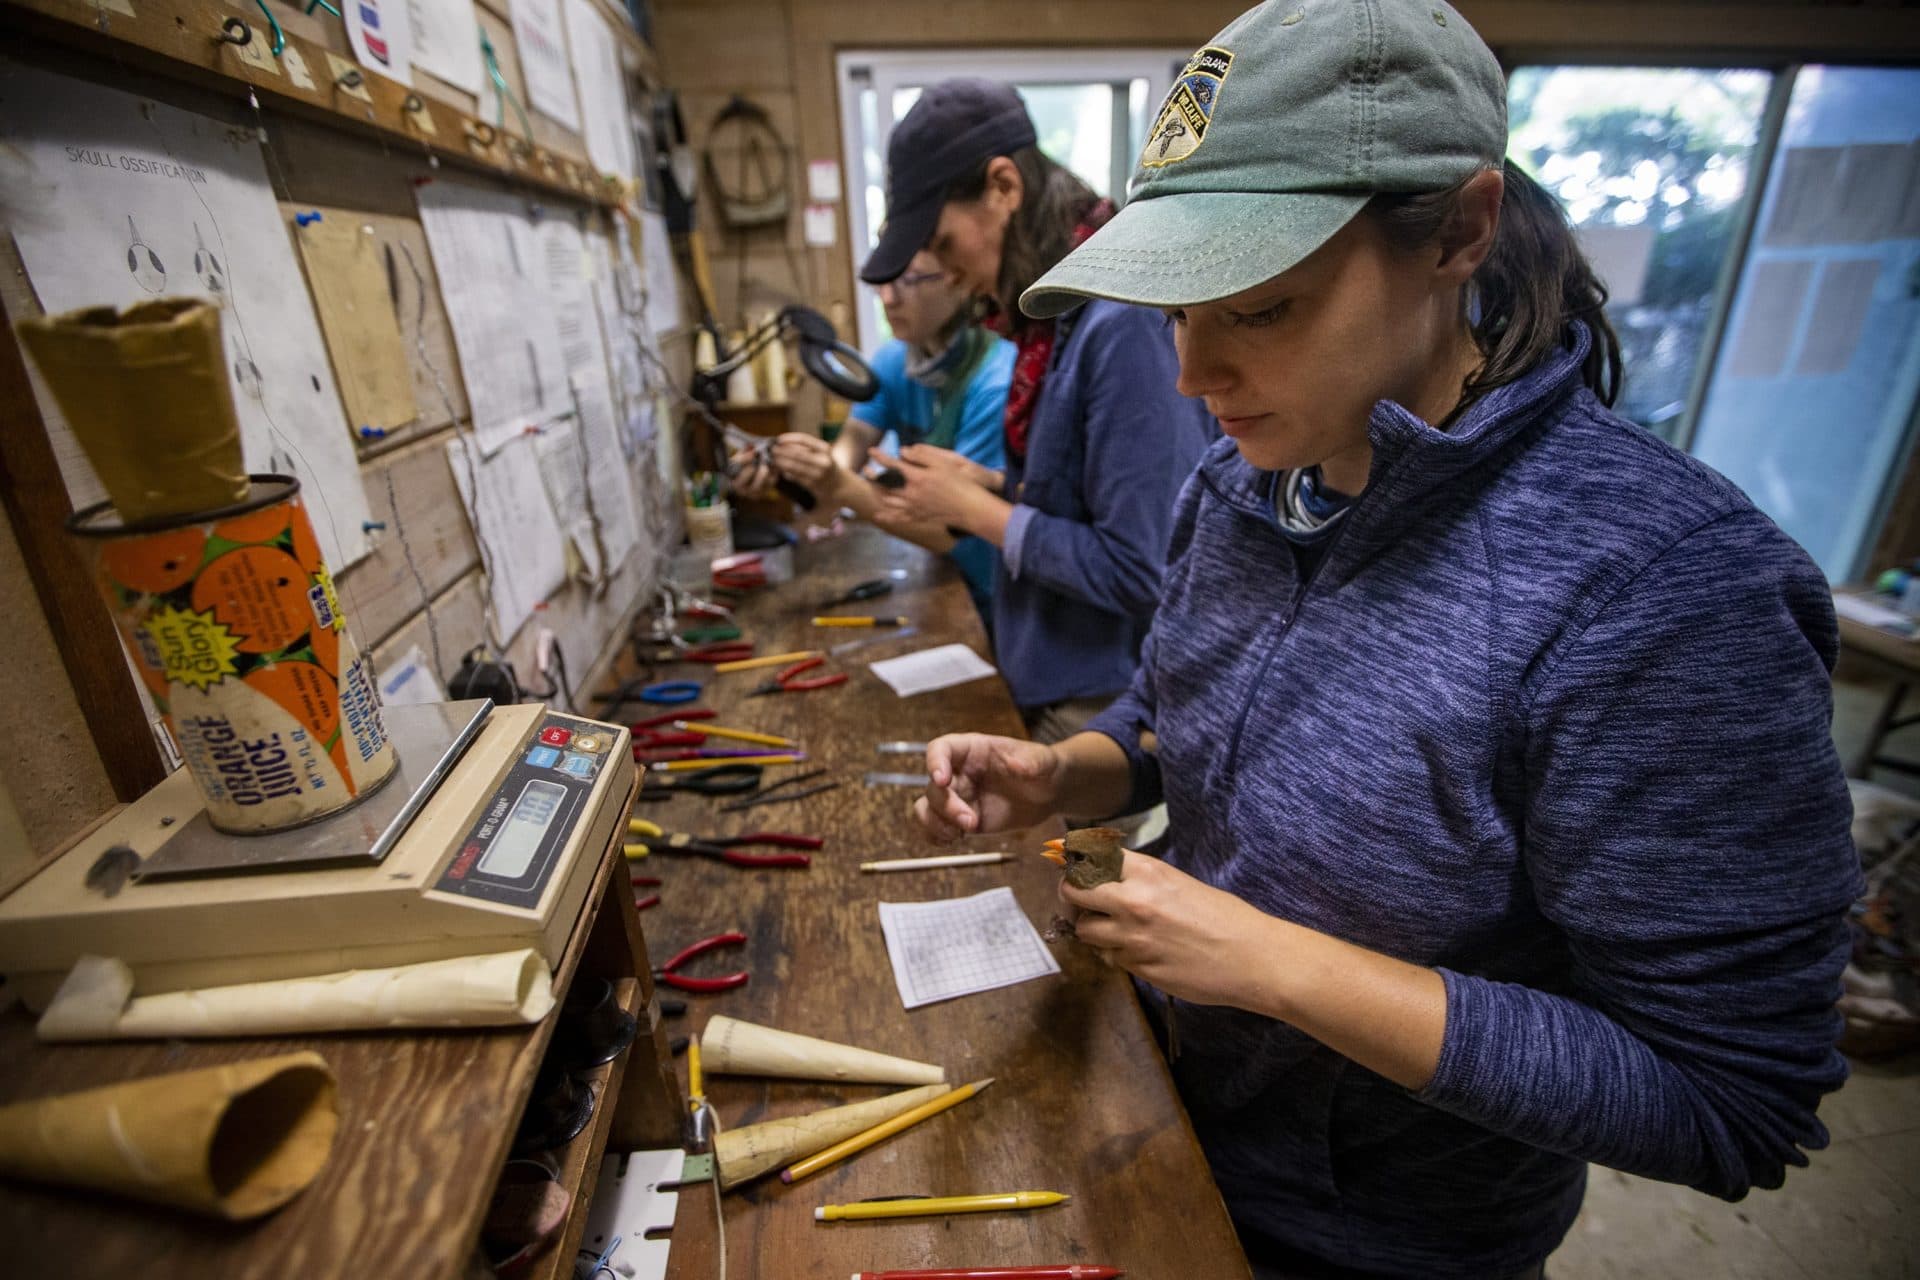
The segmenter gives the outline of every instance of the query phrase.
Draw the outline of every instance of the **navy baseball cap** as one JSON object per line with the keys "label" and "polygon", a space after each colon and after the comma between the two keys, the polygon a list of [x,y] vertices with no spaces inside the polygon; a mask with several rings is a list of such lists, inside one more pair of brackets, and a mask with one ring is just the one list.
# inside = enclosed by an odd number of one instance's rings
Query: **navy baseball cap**
{"label": "navy baseball cap", "polygon": [[985,160],[1036,144],[1037,134],[1021,98],[1011,86],[994,80],[951,79],[926,88],[908,114],[894,129],[888,144],[886,190],[887,216],[876,247],[860,271],[862,281],[877,285],[897,279],[934,234],[948,186]]}

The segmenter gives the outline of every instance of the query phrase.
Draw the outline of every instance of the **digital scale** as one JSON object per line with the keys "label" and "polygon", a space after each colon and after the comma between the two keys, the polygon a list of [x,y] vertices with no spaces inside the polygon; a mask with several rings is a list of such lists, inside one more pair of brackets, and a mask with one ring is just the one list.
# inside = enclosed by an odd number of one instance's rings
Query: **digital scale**
{"label": "digital scale", "polygon": [[41,1009],[81,955],[115,956],[134,970],[137,994],[298,977],[529,948],[558,963],[604,851],[623,820],[633,772],[628,729],[552,712],[540,704],[503,706],[484,700],[385,708],[384,717],[400,761],[393,777],[360,803],[303,827],[260,835],[227,835],[211,828],[189,771],[180,769],[0,902],[0,968],[31,1008]]}

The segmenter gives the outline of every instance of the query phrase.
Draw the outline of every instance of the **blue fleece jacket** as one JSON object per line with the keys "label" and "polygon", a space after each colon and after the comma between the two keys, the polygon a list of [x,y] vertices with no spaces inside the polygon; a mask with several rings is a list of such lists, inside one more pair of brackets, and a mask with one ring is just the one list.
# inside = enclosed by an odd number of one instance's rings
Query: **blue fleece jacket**
{"label": "blue fleece jacket", "polygon": [[994,652],[1018,706],[1033,709],[1071,698],[1117,695],[1128,686],[1155,608],[1175,494],[1218,431],[1202,404],[1176,392],[1177,358],[1160,316],[1145,309],[1096,300],[1061,318],[1053,358],[1030,419],[1026,458],[1008,457],[1007,490],[1016,503],[1004,540],[994,602]]}
{"label": "blue fleece jacket", "polygon": [[[1416,1096],[1280,1023],[1237,1010],[1173,1003],[1179,1085],[1232,1214],[1243,1228],[1348,1266],[1405,1276],[1493,1276],[1532,1266],[1556,1246],[1578,1210],[1588,1161],[1738,1199],[1827,1143],[1815,1103],[1844,1079],[1834,1006],[1847,947],[1842,917],[1860,886],[1846,787],[1831,741],[1829,671],[1838,643],[1827,585],[1809,558],[1722,477],[1610,413],[1580,384],[1581,338],[1522,381],[1489,393],[1444,434],[1389,401],[1372,411],[1372,474],[1306,581],[1274,516],[1274,475],[1253,469],[1226,440],[1213,447],[1179,498],[1161,607],[1131,691],[1094,724],[1130,754],[1138,806],[1165,794],[1174,865],[1277,916],[1441,972],[1449,1005],[1437,1074]],[[1157,757],[1140,749],[1146,728],[1157,732]]]}

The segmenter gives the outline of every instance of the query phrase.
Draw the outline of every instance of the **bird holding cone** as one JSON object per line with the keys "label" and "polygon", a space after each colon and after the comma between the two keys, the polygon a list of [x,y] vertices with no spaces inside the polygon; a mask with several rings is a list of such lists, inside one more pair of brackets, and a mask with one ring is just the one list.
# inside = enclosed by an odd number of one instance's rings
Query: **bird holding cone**
{"label": "bird holding cone", "polygon": [[[1066,882],[1082,890],[1121,880],[1125,851],[1122,844],[1126,833],[1110,826],[1072,829],[1063,837],[1046,841],[1042,855],[1064,868]],[[1057,914],[1041,936],[1049,942],[1075,935],[1074,921]]]}

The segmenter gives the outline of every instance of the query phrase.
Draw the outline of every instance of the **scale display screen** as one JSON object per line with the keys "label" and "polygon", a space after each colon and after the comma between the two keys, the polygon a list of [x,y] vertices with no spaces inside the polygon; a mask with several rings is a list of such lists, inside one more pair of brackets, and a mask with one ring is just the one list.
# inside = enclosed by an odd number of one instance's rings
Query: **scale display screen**
{"label": "scale display screen", "polygon": [[555,819],[561,815],[568,793],[567,788],[554,782],[535,780],[527,783],[475,869],[482,874],[515,881],[526,873]]}

